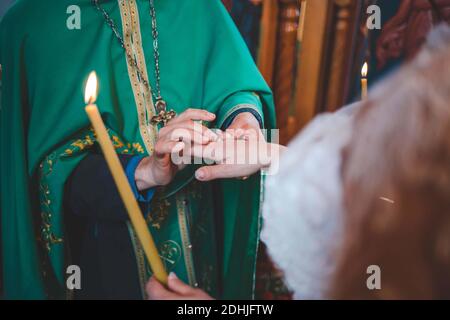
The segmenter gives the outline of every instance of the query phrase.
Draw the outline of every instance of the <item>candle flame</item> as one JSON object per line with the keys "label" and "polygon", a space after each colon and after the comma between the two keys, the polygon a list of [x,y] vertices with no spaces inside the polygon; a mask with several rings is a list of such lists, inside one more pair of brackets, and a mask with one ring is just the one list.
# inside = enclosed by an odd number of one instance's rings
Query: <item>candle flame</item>
{"label": "candle flame", "polygon": [[367,77],[368,71],[368,64],[369,63],[365,62],[362,68],[361,73],[362,77],[365,77],[363,78]]}
{"label": "candle flame", "polygon": [[95,72],[96,71],[92,71],[89,76],[88,79],[85,89],[85,103],[89,103],[91,104],[95,102],[97,98],[97,87],[98,85],[97,76]]}

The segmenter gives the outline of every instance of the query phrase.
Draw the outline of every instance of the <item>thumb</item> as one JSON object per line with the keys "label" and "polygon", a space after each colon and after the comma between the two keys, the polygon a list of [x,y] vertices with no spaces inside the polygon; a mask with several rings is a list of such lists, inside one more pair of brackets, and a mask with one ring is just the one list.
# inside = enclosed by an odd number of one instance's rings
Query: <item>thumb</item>
{"label": "thumb", "polygon": [[150,279],[146,285],[146,291],[147,295],[150,300],[158,300],[171,299],[173,294],[170,292],[153,276]]}
{"label": "thumb", "polygon": [[209,166],[205,166],[200,168],[195,172],[195,176],[197,180],[202,181],[210,181],[216,179],[214,173],[215,175],[215,171],[210,169],[210,167]]}
{"label": "thumb", "polygon": [[168,288],[172,291],[181,295],[188,295],[192,294],[195,290],[195,289],[186,284],[177,277],[175,273],[171,272],[169,275],[168,280]]}
{"label": "thumb", "polygon": [[197,180],[202,181],[209,181],[217,179],[232,178],[239,176],[239,172],[236,172],[237,167],[232,165],[222,164],[218,164],[220,165],[206,166],[202,167],[197,170],[195,174]]}

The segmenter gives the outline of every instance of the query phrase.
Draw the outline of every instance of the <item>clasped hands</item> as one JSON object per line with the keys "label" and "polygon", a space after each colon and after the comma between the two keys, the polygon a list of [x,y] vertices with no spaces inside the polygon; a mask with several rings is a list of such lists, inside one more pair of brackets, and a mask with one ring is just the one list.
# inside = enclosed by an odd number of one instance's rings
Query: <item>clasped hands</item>
{"label": "clasped hands", "polygon": [[[224,178],[236,178],[248,176],[271,164],[273,156],[278,156],[281,146],[267,143],[260,129],[258,120],[250,113],[244,112],[236,116],[230,126],[225,132],[218,130],[211,130],[199,122],[213,122],[217,116],[207,111],[196,109],[189,109],[172,120],[160,130],[153,154],[142,160],[136,171],[135,177],[138,188],[144,190],[152,187],[166,185],[171,182],[176,173],[190,163],[194,158],[199,159],[208,164],[198,169],[195,174],[197,179],[201,181],[207,181]],[[174,273],[170,273],[167,287],[160,284],[153,276],[147,284],[146,291],[150,299],[194,299],[207,300],[211,298],[207,293],[197,288],[193,288],[179,280]]]}
{"label": "clasped hands", "polygon": [[230,126],[226,131],[212,130],[201,124],[207,122],[213,122],[216,118],[215,114],[199,109],[188,109],[170,121],[159,131],[153,154],[143,159],[139,165],[135,174],[136,184],[139,190],[145,190],[153,187],[166,185],[170,183],[177,172],[189,164],[193,163],[193,159],[198,159],[207,164],[196,171],[196,178],[201,181],[208,181],[223,178],[235,178],[248,176],[258,171],[263,167],[270,165],[270,159],[266,157],[259,157],[256,153],[267,155],[267,152],[259,152],[268,146],[259,128],[259,122],[251,113],[245,112],[237,115]]}

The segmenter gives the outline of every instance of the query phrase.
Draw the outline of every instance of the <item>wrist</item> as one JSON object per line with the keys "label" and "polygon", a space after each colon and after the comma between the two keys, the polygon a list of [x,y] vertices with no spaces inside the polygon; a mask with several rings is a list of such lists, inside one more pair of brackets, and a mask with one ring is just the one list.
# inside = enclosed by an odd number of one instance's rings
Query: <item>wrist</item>
{"label": "wrist", "polygon": [[144,157],[146,158],[142,159],[135,171],[135,179],[136,185],[139,191],[147,190],[148,189],[157,186],[154,179],[151,168],[152,168],[152,158],[150,157]]}
{"label": "wrist", "polygon": [[233,120],[231,125],[230,128],[237,129],[248,129],[252,128],[260,130],[260,124],[257,118],[250,112],[243,112],[236,115],[236,116]]}

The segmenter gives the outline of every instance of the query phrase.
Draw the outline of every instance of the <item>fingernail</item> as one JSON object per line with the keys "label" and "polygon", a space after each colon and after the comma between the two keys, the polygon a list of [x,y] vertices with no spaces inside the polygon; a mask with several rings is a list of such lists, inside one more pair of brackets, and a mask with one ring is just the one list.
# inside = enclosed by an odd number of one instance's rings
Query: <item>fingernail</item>
{"label": "fingernail", "polygon": [[170,272],[168,276],[168,278],[173,279],[178,279],[178,278],[174,272]]}
{"label": "fingernail", "polygon": [[205,178],[205,175],[203,171],[201,170],[197,170],[199,171],[196,171],[195,175],[197,179],[201,180]]}

